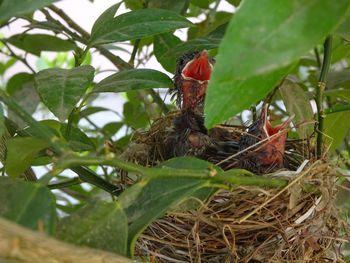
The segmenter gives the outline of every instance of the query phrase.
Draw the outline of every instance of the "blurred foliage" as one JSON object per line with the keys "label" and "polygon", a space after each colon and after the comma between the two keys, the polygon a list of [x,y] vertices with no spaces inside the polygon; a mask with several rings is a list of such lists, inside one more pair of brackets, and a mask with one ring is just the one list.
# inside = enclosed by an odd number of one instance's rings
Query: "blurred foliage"
{"label": "blurred foliage", "polygon": [[[67,242],[94,247],[133,257],[133,247],[138,236],[146,226],[190,195],[205,199],[220,182],[201,177],[214,169],[220,174],[221,170],[204,161],[188,158],[170,160],[151,172],[157,176],[150,178],[148,169],[121,161],[116,157],[127,148],[134,132],[148,129],[152,120],[175,108],[174,102],[165,99],[166,91],[173,88],[171,77],[175,70],[176,60],[183,52],[208,49],[217,60],[208,90],[205,109],[207,126],[222,122],[241,125],[246,123],[247,117],[252,118],[260,102],[273,92],[274,96],[270,96],[272,122],[277,123],[294,114],[294,127],[289,136],[295,138],[311,137],[315,126],[315,96],[324,55],[323,42],[329,35],[333,35],[331,66],[321,104],[325,107],[323,134],[331,158],[341,166],[344,174],[350,175],[350,114],[350,29],[349,0],[316,0],[307,5],[307,0],[278,1],[266,0],[257,1],[247,0],[125,0],[110,7],[95,21],[91,32],[87,32],[74,22],[75,18],[67,15],[48,0],[27,1],[19,0],[3,0],[0,5],[0,24],[10,27],[19,20],[25,22],[25,27],[9,36],[0,35],[1,58],[0,63],[0,100],[5,108],[0,110],[0,131],[3,137],[0,149],[0,160],[3,165],[0,180],[0,215],[32,229],[40,229]],[[107,77],[100,78],[101,69],[92,67],[95,56],[102,56],[113,64]],[[111,105],[97,106],[93,104],[107,96],[117,97],[123,112],[116,112]],[[28,173],[33,174],[33,167],[46,171],[36,182],[26,182]],[[119,168],[129,171],[137,183],[125,190],[125,176]],[[350,213],[349,192],[343,192],[339,205]],[[100,126],[95,123],[96,117],[111,114],[115,119]],[[152,58],[156,59],[165,70],[144,69]],[[224,2],[238,12],[218,11],[218,7]],[[114,16],[121,5],[128,9],[127,13]],[[178,29],[187,34],[187,40],[183,41],[178,36]],[[36,20],[32,12],[39,13],[44,17],[43,21]],[[181,177],[181,173],[194,174],[200,178]],[[16,67],[21,63],[27,69],[20,73]],[[182,168],[178,178],[173,178],[177,168]],[[343,253],[350,256],[350,247],[346,246]],[[126,62],[116,54],[122,54],[130,59]],[[39,113],[43,116],[41,121],[34,119]],[[349,184],[347,180],[339,183]]]}

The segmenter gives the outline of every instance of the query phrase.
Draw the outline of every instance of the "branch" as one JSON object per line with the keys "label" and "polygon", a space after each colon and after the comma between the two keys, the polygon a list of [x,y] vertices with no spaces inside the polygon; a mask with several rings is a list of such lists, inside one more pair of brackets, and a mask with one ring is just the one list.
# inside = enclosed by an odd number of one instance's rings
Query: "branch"
{"label": "branch", "polygon": [[67,262],[82,263],[131,263],[131,260],[110,252],[84,247],[79,247],[57,240],[39,232],[35,232],[0,217],[0,262],[4,258],[12,258],[16,259],[16,262],[30,262],[43,263],[52,262],[63,263]]}
{"label": "branch", "polygon": [[332,36],[330,36],[325,40],[324,47],[324,56],[320,75],[316,90],[316,101],[317,109],[318,127],[316,155],[319,160],[322,155],[323,132],[323,130],[324,112],[322,102],[323,104],[323,93],[325,89],[326,85],[325,83],[327,75],[329,70],[331,58],[332,42]]}
{"label": "branch", "polygon": [[[74,166],[81,165],[107,165],[119,168],[129,172],[133,172],[142,176],[143,179],[180,178],[188,178],[209,180],[212,184],[221,183],[229,183],[234,186],[241,185],[248,185],[272,187],[284,187],[288,184],[288,180],[266,178],[261,176],[256,176],[246,170],[238,169],[230,170],[226,172],[218,172],[215,170],[189,170],[183,169],[161,168],[150,168],[127,162],[114,156],[114,154],[110,154],[104,157],[99,157],[79,156],[74,154],[58,160],[57,167],[64,169]],[[249,175],[247,176],[241,176],[243,175]]]}
{"label": "branch", "polygon": [[[10,52],[10,56],[11,56],[22,62],[23,64],[27,66],[30,71],[34,74],[36,73],[34,69],[29,65],[27,61],[23,58],[14,53],[7,43],[7,42],[2,39],[0,39],[0,42],[4,44],[9,51]],[[4,54],[7,55],[9,54]]]}

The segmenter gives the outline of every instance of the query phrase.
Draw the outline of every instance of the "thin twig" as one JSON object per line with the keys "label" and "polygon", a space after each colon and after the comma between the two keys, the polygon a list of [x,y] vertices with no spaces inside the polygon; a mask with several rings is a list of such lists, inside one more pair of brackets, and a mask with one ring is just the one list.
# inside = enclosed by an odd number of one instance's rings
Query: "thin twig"
{"label": "thin twig", "polygon": [[[9,51],[10,52],[10,56],[15,58],[20,61],[25,65],[27,66],[30,71],[34,74],[36,73],[35,71],[29,64],[26,60],[26,59],[23,58],[14,53],[14,51],[12,50],[4,39],[0,39],[0,43],[1,41],[6,47]],[[9,55],[3,52],[1,53],[4,53],[5,55]]]}

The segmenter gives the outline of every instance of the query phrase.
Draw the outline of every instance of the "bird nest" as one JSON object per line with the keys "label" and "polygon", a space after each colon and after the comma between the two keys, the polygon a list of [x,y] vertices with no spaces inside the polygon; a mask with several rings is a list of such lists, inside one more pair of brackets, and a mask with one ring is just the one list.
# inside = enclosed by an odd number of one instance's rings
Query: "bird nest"
{"label": "bird nest", "polygon": [[[141,258],[155,262],[280,262],[345,262],[340,251],[342,243],[349,240],[350,232],[346,223],[345,216],[342,211],[335,207],[335,197],[337,192],[336,183],[339,176],[338,168],[323,160],[313,161],[308,145],[305,141],[288,140],[286,144],[285,161],[289,163],[290,170],[285,170],[263,175],[264,177],[285,179],[289,181],[288,187],[281,189],[274,189],[263,187],[248,187],[240,186],[231,191],[219,190],[208,200],[204,201],[198,200],[199,204],[198,208],[190,211],[170,211],[165,215],[151,224],[140,236],[136,244],[136,254]],[[166,145],[163,144],[166,136],[166,127],[169,127],[175,113],[156,120],[147,132],[136,134],[128,150],[123,153],[123,157],[127,160],[147,166],[153,166],[165,160]],[[228,127],[229,132],[238,140],[245,129]]]}

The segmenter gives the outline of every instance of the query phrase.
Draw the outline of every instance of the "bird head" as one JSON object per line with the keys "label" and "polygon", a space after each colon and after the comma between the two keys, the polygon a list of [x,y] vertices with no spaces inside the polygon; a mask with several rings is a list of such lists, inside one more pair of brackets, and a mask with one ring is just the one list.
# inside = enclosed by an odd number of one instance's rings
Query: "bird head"
{"label": "bird head", "polygon": [[[243,136],[241,142],[241,150],[257,143],[261,142],[260,144],[255,147],[251,151],[252,158],[257,166],[274,166],[281,167],[283,166],[283,162],[285,146],[285,142],[287,134],[287,130],[294,117],[294,115],[287,120],[281,124],[277,126],[273,127],[268,119],[268,106],[264,104],[261,114],[258,120],[248,129],[248,134]],[[265,140],[264,142],[260,141]]]}
{"label": "bird head", "polygon": [[178,93],[178,102],[179,106],[183,109],[190,108],[194,111],[202,112],[204,99],[207,86],[210,79],[213,68],[214,60],[209,56],[207,50],[186,53],[179,58],[175,75],[174,77],[175,87]]}

